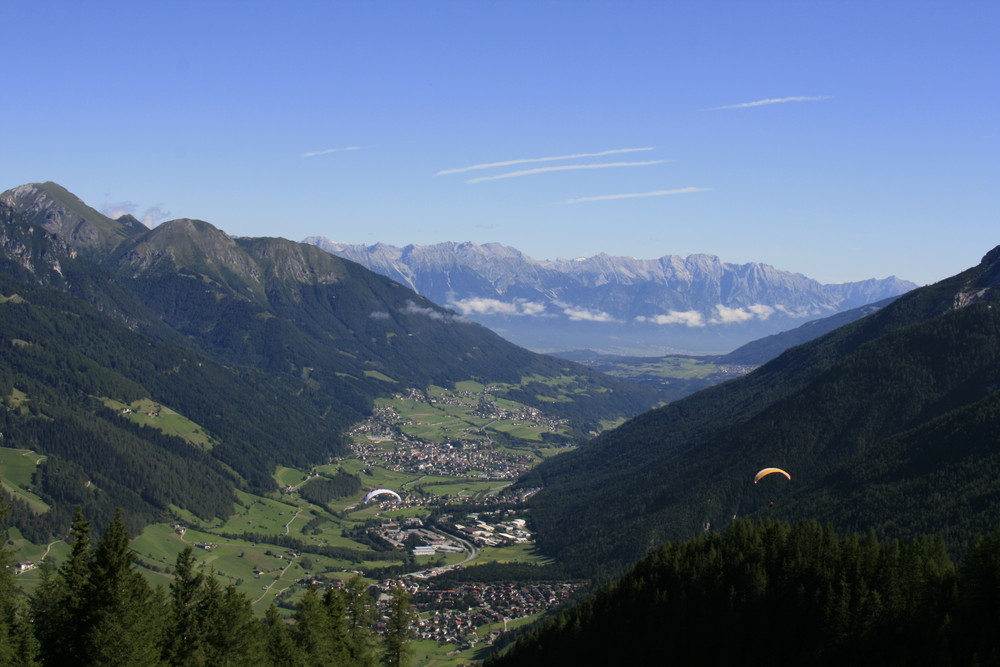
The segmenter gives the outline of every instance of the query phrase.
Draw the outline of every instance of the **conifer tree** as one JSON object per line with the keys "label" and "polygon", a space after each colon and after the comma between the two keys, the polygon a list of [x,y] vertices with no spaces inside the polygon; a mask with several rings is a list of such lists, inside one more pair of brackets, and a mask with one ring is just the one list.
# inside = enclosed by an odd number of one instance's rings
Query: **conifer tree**
{"label": "conifer tree", "polygon": [[200,634],[203,639],[206,664],[216,666],[262,664],[264,646],[260,622],[255,616],[248,599],[231,585],[223,588],[215,576],[208,576],[203,587],[203,601],[199,611]]}
{"label": "conifer tree", "polygon": [[171,619],[170,630],[166,643],[166,656],[170,664],[203,664],[204,657],[201,646],[202,640],[198,619],[198,608],[201,598],[201,590],[203,582],[203,575],[194,571],[194,562],[192,546],[187,546],[177,557],[175,565],[174,580],[170,583],[171,599]]}
{"label": "conifer tree", "polygon": [[413,627],[416,622],[416,615],[411,606],[409,593],[401,586],[397,585],[393,588],[386,636],[384,640],[384,650],[381,662],[388,667],[404,667],[408,664],[412,651],[410,644],[413,634]]}
{"label": "conifer tree", "polygon": [[50,560],[44,561],[41,568],[41,582],[30,601],[30,611],[36,637],[40,643],[44,664],[70,664],[83,653],[83,641],[89,631],[89,617],[86,599],[86,590],[91,558],[90,537],[91,522],[85,519],[81,507],[77,506],[71,530],[70,554],[67,560],[56,570]]}
{"label": "conifer tree", "polygon": [[342,590],[332,588],[328,588],[322,596],[322,605],[327,615],[328,629],[330,636],[330,649],[335,655],[342,656],[351,664],[355,664],[349,657],[351,653],[349,642],[349,635],[346,600]]}
{"label": "conifer tree", "polygon": [[276,606],[272,603],[266,611],[263,628],[264,652],[264,664],[279,665],[286,667],[298,667],[303,664],[301,652],[293,639],[288,627],[280,616]]}
{"label": "conifer tree", "polygon": [[331,617],[315,589],[310,587],[305,593],[296,612],[293,636],[303,655],[305,665],[320,667],[332,664],[345,664],[346,654],[342,643],[338,641]]}
{"label": "conifer tree", "polygon": [[376,610],[367,585],[359,576],[355,576],[346,582],[345,587],[340,592],[343,598],[347,624],[347,641],[351,664],[361,667],[373,666],[378,663],[377,650],[377,638],[374,631]]}
{"label": "conifer tree", "polygon": [[130,537],[125,528],[120,509],[94,549],[87,580],[85,600],[89,614],[89,628],[84,640],[83,651],[84,665],[117,665],[126,666],[159,664],[163,624],[166,619],[165,602],[161,593],[153,591],[139,572],[134,568],[135,555],[129,546]]}
{"label": "conifer tree", "polygon": [[[14,564],[13,556],[5,544],[0,544],[0,664],[15,667],[27,667],[39,664],[38,659],[39,648],[32,631],[21,602],[21,594],[15,581]],[[0,500],[0,519],[7,513],[6,505]]]}

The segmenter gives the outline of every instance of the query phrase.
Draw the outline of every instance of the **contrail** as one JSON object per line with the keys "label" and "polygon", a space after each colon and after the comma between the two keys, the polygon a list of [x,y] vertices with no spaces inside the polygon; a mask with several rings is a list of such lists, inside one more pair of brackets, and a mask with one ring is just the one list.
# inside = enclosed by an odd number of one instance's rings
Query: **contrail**
{"label": "contrail", "polygon": [[709,110],[717,110],[747,108],[775,104],[794,102],[821,101],[821,100],[830,99],[831,96],[794,96],[796,97],[774,98],[766,99],[726,106],[715,107]]}
{"label": "contrail", "polygon": [[593,169],[619,167],[646,166],[666,162],[666,160],[657,160],[653,161],[633,162],[604,163],[575,165],[568,165],[553,167],[546,167],[534,169],[511,172],[493,176],[476,178],[464,182],[469,184],[501,179],[517,177],[547,172],[586,169]]}
{"label": "contrail", "polygon": [[310,157],[322,155],[336,152],[347,151],[359,150],[361,148],[357,146],[347,146],[349,147],[327,149],[325,150],[304,153],[301,157]]}
{"label": "contrail", "polygon": [[697,192],[707,191],[711,188],[697,187],[688,187],[678,189],[662,190],[644,193],[634,193],[607,195],[584,197],[568,200],[562,203],[568,204],[597,201],[621,199],[674,195]]}
{"label": "contrail", "polygon": [[523,159],[513,160],[475,165],[454,169],[440,171],[435,174],[437,176],[491,168],[508,166],[520,164],[553,161],[584,158],[595,157],[632,152],[653,150],[654,147],[643,147],[639,148],[631,148],[615,149],[601,152]]}

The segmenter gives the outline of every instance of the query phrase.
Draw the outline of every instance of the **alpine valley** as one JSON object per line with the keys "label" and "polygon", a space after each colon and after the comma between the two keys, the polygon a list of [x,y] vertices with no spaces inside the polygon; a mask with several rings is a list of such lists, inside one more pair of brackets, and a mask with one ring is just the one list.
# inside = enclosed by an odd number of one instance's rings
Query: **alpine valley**
{"label": "alpine valley", "polygon": [[[576,262],[539,263],[503,246],[380,247],[351,251],[388,257],[378,273],[310,242],[232,237],[207,222],[181,218],[148,229],[133,217],[107,218],[56,183],[25,184],[0,194],[0,480],[6,495],[8,539],[0,560],[17,548],[20,573],[0,566],[0,657],[29,656],[18,664],[70,664],[73,655],[84,664],[374,664],[374,636],[385,638],[387,664],[399,664],[412,629],[419,664],[638,664],[673,656],[679,664],[1000,664],[1000,531],[1000,246],[962,274],[923,288],[892,279],[831,287],[761,265],[729,266],[708,255],[643,262],[602,257]],[[747,372],[684,397],[653,382],[631,382],[513,344],[472,318],[482,315],[547,327],[619,324],[633,332],[611,345],[607,330],[520,343],[533,347],[614,351],[693,349],[695,337],[662,341],[663,331],[696,335]],[[107,529],[92,550],[84,517]],[[787,472],[755,479],[755,472],[772,466]],[[417,271],[415,259],[447,270]]]}
{"label": "alpine valley", "polygon": [[[567,424],[554,441],[570,442],[661,401],[658,388],[618,380],[574,363],[528,352],[383,276],[312,246],[276,238],[233,238],[206,222],[187,219],[168,221],[150,230],[128,215],[112,221],[55,183],[18,186],[0,195],[0,281],[2,285],[0,366],[3,446],[38,452],[44,458],[29,486],[41,504],[13,503],[13,525],[38,543],[66,533],[76,504],[98,523],[110,520],[115,507],[123,507],[130,530],[171,518],[171,507],[205,519],[232,514],[235,489],[264,493],[276,490],[276,466],[308,467],[347,453],[346,430],[372,412],[374,398],[405,390],[473,381],[494,387],[494,399],[513,398]],[[121,412],[142,399],[184,417],[204,436],[201,447],[121,417]]]}

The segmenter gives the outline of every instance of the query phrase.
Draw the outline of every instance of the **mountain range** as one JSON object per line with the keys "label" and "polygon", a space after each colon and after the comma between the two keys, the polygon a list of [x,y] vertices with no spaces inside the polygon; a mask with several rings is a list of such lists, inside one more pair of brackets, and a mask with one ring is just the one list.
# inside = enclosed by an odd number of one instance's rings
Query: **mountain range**
{"label": "mountain range", "polygon": [[764,264],[729,264],[712,255],[668,256],[648,260],[605,255],[574,259],[538,260],[502,244],[446,243],[397,247],[380,243],[368,246],[337,243],[318,236],[303,240],[338,256],[349,259],[408,286],[433,301],[490,328],[511,341],[537,351],[548,352],[588,349],[608,354],[651,356],[676,353],[723,354],[748,342],[798,326],[808,320],[825,317],[901,294],[917,286],[913,283],[893,277],[840,284],[826,284]]}
{"label": "mountain range", "polygon": [[[467,378],[497,384],[498,397],[516,391],[518,400],[570,421],[577,438],[600,429],[600,422],[637,414],[662,401],[656,388],[620,381],[580,365],[520,349],[487,329],[438,306],[399,283],[309,245],[278,238],[233,238],[204,220],[173,219],[150,230],[129,215],[112,221],[54,182],[22,185],[0,194],[0,403],[0,430],[4,447],[31,449],[44,456],[34,491],[38,505],[13,507],[15,523],[37,541],[65,529],[77,503],[96,521],[109,521],[114,507],[124,507],[132,529],[166,516],[173,505],[203,517],[224,516],[231,510],[234,487],[262,492],[274,488],[273,471],[278,464],[307,466],[344,453],[343,432],[369,412],[374,398],[411,387],[446,386]],[[204,448],[130,423],[111,408],[144,399],[184,416],[204,434]],[[574,401],[553,401],[544,382],[558,380],[573,389]]]}

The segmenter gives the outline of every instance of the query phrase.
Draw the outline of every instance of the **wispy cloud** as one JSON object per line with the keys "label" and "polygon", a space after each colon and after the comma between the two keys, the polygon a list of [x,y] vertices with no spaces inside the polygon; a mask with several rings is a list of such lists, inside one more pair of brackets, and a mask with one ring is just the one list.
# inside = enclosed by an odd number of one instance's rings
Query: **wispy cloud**
{"label": "wispy cloud", "polygon": [[631,193],[595,196],[584,197],[572,199],[562,202],[564,204],[572,204],[586,202],[648,197],[663,196],[709,191],[711,188],[697,187],[686,187],[677,189],[661,190],[643,193]]}
{"label": "wispy cloud", "polygon": [[348,151],[360,150],[360,146],[346,146],[348,147],[334,148],[311,152],[302,153],[301,157],[305,158],[318,156],[332,153]]}
{"label": "wispy cloud", "polygon": [[716,107],[709,110],[719,110],[732,109],[749,108],[768,105],[795,102],[803,102],[820,101],[830,99],[832,96],[792,96],[794,97],[774,98],[764,99],[755,101]]}
{"label": "wispy cloud", "polygon": [[666,314],[662,314],[648,317],[646,316],[638,316],[634,319],[639,322],[647,322],[660,325],[666,325],[679,324],[691,327],[704,327],[705,323],[703,315],[697,311],[681,311],[671,310]]}
{"label": "wispy cloud", "polygon": [[418,315],[427,317],[433,320],[445,322],[465,322],[461,317],[453,313],[439,311],[432,308],[420,306],[411,300],[407,300],[405,308],[399,308],[399,312],[408,315]]}
{"label": "wispy cloud", "polygon": [[493,176],[474,178],[464,182],[469,184],[502,179],[511,178],[557,171],[626,167],[645,166],[663,163],[667,160],[653,160],[655,161],[624,162],[588,164],[566,165],[551,167],[545,167],[533,169],[510,172]]}
{"label": "wispy cloud", "polygon": [[777,311],[789,312],[784,306],[778,305],[773,307],[765,304],[755,304],[744,307],[731,308],[721,304],[716,304],[707,320],[705,314],[695,310],[685,311],[670,310],[667,314],[635,317],[635,321],[663,325],[683,325],[689,327],[704,327],[708,325],[723,325],[736,324],[755,319],[766,320]]}
{"label": "wispy cloud", "polygon": [[438,176],[492,168],[512,166],[512,165],[575,159],[587,158],[634,152],[653,150],[654,147],[642,147],[638,148],[624,148],[598,152],[535,158],[520,159],[473,165],[465,167],[439,171],[434,175]]}
{"label": "wispy cloud", "polygon": [[132,202],[124,202],[104,203],[100,209],[103,214],[113,219],[116,219],[126,214],[136,217],[146,226],[150,228],[154,227],[160,222],[168,218],[171,214],[160,205],[153,206],[148,208],[141,214],[137,216],[138,205]]}
{"label": "wispy cloud", "polygon": [[494,299],[483,297],[472,297],[448,303],[463,315],[477,314],[482,315],[500,315],[521,316],[526,315],[531,316],[540,315],[545,312],[545,305],[541,303],[518,299],[513,302],[504,302]]}
{"label": "wispy cloud", "polygon": [[716,324],[731,324],[743,322],[753,319],[754,314],[742,308],[730,308],[718,303],[715,307],[715,316],[711,319],[711,323]]}
{"label": "wispy cloud", "polygon": [[603,311],[598,311],[576,306],[568,306],[563,309],[563,313],[572,321],[612,322],[616,321],[613,316]]}

